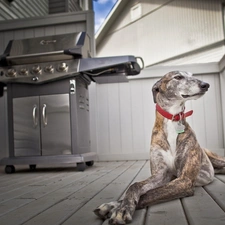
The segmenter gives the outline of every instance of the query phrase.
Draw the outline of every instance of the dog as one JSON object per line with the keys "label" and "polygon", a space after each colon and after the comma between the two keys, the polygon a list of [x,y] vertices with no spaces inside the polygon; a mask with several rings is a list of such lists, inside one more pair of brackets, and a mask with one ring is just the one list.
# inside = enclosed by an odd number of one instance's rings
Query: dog
{"label": "dog", "polygon": [[123,200],[102,204],[93,211],[96,215],[103,219],[109,218],[109,224],[122,224],[131,223],[133,215],[136,209],[141,209],[151,205],[175,199],[194,195],[194,190],[195,186],[203,186],[208,184],[213,181],[215,173],[225,174],[225,158],[219,156],[206,149],[200,147],[194,132],[186,121],[186,117],[191,116],[192,111],[184,113],[185,109],[185,102],[189,100],[196,100],[205,94],[208,90],[210,85],[193,77],[191,73],[179,71],[173,71],[168,73],[155,83],[152,89],[153,99],[156,104],[156,117],[154,126],[152,132],[150,152],[150,161],[151,177],[143,181],[132,184],[128,189]]}

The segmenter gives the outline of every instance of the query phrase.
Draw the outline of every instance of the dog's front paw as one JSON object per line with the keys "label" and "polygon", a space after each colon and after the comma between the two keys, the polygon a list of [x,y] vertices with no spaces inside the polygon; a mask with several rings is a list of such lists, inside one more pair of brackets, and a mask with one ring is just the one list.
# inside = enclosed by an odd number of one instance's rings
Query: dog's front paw
{"label": "dog's front paw", "polygon": [[105,203],[101,205],[97,208],[94,211],[95,214],[102,219],[105,219],[110,218],[113,213],[117,207],[119,207],[121,203],[121,200],[120,202],[116,201],[108,203]]}
{"label": "dog's front paw", "polygon": [[125,207],[120,207],[117,209],[115,209],[109,221],[109,224],[114,225],[120,225],[130,223],[132,220],[132,215],[131,211],[128,206],[123,206]]}

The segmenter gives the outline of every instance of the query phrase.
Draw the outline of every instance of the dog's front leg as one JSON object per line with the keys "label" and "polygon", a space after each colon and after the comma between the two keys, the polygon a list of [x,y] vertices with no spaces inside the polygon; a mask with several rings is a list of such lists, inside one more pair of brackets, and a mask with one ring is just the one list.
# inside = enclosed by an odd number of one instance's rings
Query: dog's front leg
{"label": "dog's front leg", "polygon": [[172,174],[166,173],[167,175],[164,180],[163,174],[165,174],[162,170],[161,173],[158,173],[152,176],[148,179],[144,181],[140,182],[137,182],[131,185],[128,189],[123,200],[122,201],[118,206],[118,207],[113,209],[113,212],[110,218],[109,223],[114,225],[117,224],[124,224],[129,223],[132,221],[132,217],[137,206],[141,195],[142,195],[147,192],[147,191],[163,185],[169,182],[172,178]]}
{"label": "dog's front leg", "polygon": [[[194,189],[197,179],[201,166],[201,156],[202,158],[201,150],[197,143],[190,149],[188,145],[181,149],[178,149],[176,160],[176,164],[178,175],[179,177],[163,186],[149,191],[140,197],[137,207],[139,209],[159,203],[179,198],[190,196],[194,194]],[[187,140],[192,141],[189,135],[189,139]],[[183,146],[184,142],[181,147]]]}
{"label": "dog's front leg", "polygon": [[[109,203],[105,203],[96,208],[94,211],[95,214],[102,219],[104,219],[111,218],[110,223],[113,224],[125,224],[125,222],[129,222],[132,218],[133,211],[134,211],[139,198],[140,198],[140,195],[145,193],[149,190],[163,185],[167,183],[172,179],[172,175],[168,172],[167,171],[166,165],[163,165],[163,163],[157,165],[161,165],[162,170],[161,171],[154,174],[149,178],[141,182],[138,182],[131,185],[128,189],[123,200],[110,202]],[[115,219],[120,221],[117,221],[118,223],[112,221]],[[121,213],[119,212],[123,212],[123,216],[121,217]],[[119,215],[118,217],[116,216]]]}
{"label": "dog's front leg", "polygon": [[156,157],[156,159],[154,163],[157,163],[157,167],[152,165],[154,174],[149,178],[141,182],[137,182],[131,185],[128,189],[126,193],[124,198],[119,206],[113,210],[113,212],[109,221],[109,224],[125,224],[131,222],[133,214],[138,204],[141,195],[145,194],[148,191],[164,185],[172,180],[173,176],[173,174],[169,171],[167,166],[162,157],[161,152],[158,156],[159,162]]}
{"label": "dog's front leg", "polygon": [[157,188],[149,191],[145,194],[140,197],[137,207],[137,209],[141,209],[152,205],[180,198],[191,196],[194,194],[194,184],[192,180],[186,177],[182,176],[174,180],[162,187]]}

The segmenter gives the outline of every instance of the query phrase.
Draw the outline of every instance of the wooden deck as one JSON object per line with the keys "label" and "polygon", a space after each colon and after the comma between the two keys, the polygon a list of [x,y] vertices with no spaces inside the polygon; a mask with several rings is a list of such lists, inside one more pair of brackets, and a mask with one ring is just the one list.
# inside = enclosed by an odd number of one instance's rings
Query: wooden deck
{"label": "wooden deck", "polygon": [[[26,225],[54,225],[58,224],[69,225],[107,225],[107,221],[104,222],[96,217],[92,212],[94,208],[102,203],[118,199],[122,197],[124,192],[131,183],[145,179],[149,176],[149,161],[122,161],[120,162],[96,162],[94,166],[88,168],[83,172],[78,172],[75,167],[44,167],[38,167],[35,172],[31,172],[27,167],[16,167],[16,173],[12,174],[4,174],[4,167],[0,167],[0,225],[17,225],[21,224]],[[169,202],[153,206],[143,210],[136,211],[132,224],[135,225],[153,224],[158,225],[193,225],[220,225],[225,224],[225,176],[220,175],[216,177],[213,183],[203,188],[196,188],[195,196]]]}

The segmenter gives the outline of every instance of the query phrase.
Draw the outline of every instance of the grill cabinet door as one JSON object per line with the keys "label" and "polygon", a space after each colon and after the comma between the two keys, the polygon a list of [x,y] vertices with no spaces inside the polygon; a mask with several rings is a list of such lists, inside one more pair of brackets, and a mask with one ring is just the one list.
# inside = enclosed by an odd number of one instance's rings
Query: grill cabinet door
{"label": "grill cabinet door", "polygon": [[41,128],[42,150],[42,155],[60,155],[71,154],[71,138],[70,115],[69,94],[58,94],[56,95],[52,95],[40,96],[40,102],[41,124]]}
{"label": "grill cabinet door", "polygon": [[39,155],[41,154],[40,147],[40,138],[39,105],[39,97],[35,96],[36,97],[30,97],[14,98],[13,101],[13,114],[14,136],[14,152],[15,156],[34,156]]}

